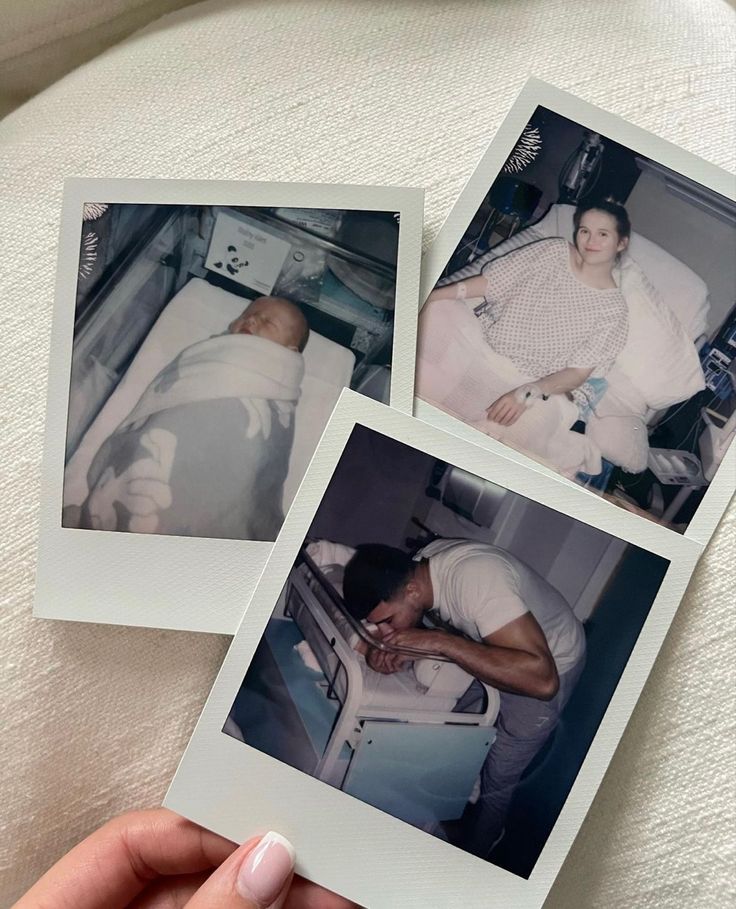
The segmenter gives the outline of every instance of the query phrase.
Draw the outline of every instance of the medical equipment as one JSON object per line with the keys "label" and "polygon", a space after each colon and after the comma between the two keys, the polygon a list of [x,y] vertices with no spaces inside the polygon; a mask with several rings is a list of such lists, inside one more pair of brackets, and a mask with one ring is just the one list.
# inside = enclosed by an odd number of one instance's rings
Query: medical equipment
{"label": "medical equipment", "polygon": [[734,307],[716,336],[710,342],[703,345],[700,351],[701,360],[707,388],[714,392],[717,398],[723,402],[731,396],[733,389],[733,378],[736,371],[736,307]]}
{"label": "medical equipment", "polygon": [[664,521],[673,521],[694,491],[707,486],[713,479],[725,456],[727,450],[736,437],[736,379],[734,375],[734,360],[729,371],[725,372],[729,387],[727,398],[731,398],[733,410],[729,416],[705,407],[700,408],[698,418],[692,427],[695,434],[702,424],[703,428],[698,438],[699,457],[693,452],[682,449],[671,450],[650,448],[648,466],[661,484],[680,486],[672,501],[665,507],[662,493],[655,483],[652,489],[652,512],[660,514]]}
{"label": "medical equipment", "polygon": [[699,440],[699,448],[703,474],[708,483],[712,480],[725,455],[726,451],[736,436],[736,408],[730,417],[726,418],[705,408],[701,414],[706,427]]}
{"label": "medical equipment", "polygon": [[706,480],[701,469],[701,465],[697,457],[692,453],[682,450],[677,450],[650,448],[648,456],[648,467],[654,473],[658,480],[666,485],[686,485],[694,487],[698,487],[706,484]]}
{"label": "medical equipment", "polygon": [[447,265],[445,275],[471,262],[479,256],[487,252],[492,243],[494,237],[507,238],[516,233],[532,216],[542,196],[542,192],[539,188],[505,172],[495,180]]}
{"label": "medical equipment", "polygon": [[[486,703],[482,712],[458,712],[458,700],[474,680],[454,664],[424,651],[402,650],[415,659],[414,666],[392,674],[375,673],[350,643],[357,636],[367,645],[382,650],[396,649],[371,636],[346,610],[340,593],[343,564],[317,564],[317,560],[334,560],[336,544],[314,542],[302,548],[232,710],[225,731],[235,735],[240,728],[243,741],[370,804],[423,829],[434,830],[440,821],[461,816],[495,735],[493,726],[499,707],[499,693],[485,685]],[[321,671],[309,669],[294,648],[305,640]]]}
{"label": "medical equipment", "polygon": [[596,133],[585,132],[582,141],[576,150],[568,159],[559,177],[560,202],[577,204],[581,198],[592,191],[600,175],[603,154],[605,147],[600,135]]}

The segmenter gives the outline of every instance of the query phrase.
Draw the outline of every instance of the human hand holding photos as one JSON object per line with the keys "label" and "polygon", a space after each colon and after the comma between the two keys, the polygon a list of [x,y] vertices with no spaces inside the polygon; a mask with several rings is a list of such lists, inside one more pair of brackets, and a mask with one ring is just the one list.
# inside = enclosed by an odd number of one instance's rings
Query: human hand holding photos
{"label": "human hand holding photos", "polygon": [[113,819],[80,843],[50,869],[15,905],[14,909],[208,909],[357,909],[355,904],[293,874],[293,852],[287,841],[275,834],[252,838],[239,846],[165,809],[129,812]]}

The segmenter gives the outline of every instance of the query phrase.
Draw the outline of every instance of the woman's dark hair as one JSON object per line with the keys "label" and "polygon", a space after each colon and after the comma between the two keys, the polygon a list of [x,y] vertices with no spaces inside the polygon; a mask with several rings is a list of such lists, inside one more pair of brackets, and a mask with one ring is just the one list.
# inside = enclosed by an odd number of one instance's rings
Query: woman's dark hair
{"label": "woman's dark hair", "polygon": [[382,601],[391,599],[412,577],[416,564],[407,553],[397,548],[382,544],[363,544],[358,546],[355,553],[345,567],[343,582],[343,595],[346,608],[355,619],[362,620]]}
{"label": "woman's dark hair", "polygon": [[589,201],[580,204],[576,207],[573,217],[574,236],[575,238],[579,229],[582,216],[589,211],[599,211],[607,213],[614,218],[619,239],[629,239],[631,232],[631,223],[627,212],[624,206],[608,196],[607,198]]}

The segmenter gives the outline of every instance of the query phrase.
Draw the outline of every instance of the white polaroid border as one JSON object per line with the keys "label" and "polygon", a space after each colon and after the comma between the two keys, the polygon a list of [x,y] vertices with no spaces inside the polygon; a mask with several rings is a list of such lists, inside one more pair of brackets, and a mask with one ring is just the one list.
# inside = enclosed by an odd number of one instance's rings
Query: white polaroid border
{"label": "white polaroid border", "polygon": [[[583,820],[631,714],[702,550],[697,543],[570,487],[522,465],[345,390],[338,403],[276,543],[164,802],[168,807],[233,840],[242,841],[257,832],[275,828],[295,843],[299,873],[372,909],[397,906],[414,909],[436,906],[470,909],[538,909],[543,902]],[[671,562],[651,610],[567,800],[528,881],[493,866],[270,757],[221,731],[280,593],[355,424],[368,427],[665,558]]]}
{"label": "white polaroid border", "polygon": [[34,613],[38,617],[233,634],[272,547],[270,542],[216,539],[83,530],[61,527],[64,461],[80,236],[83,204],[91,202],[318,208],[398,212],[400,216],[390,404],[410,414],[413,400],[418,295],[423,217],[423,189],[399,187],[242,182],[72,178],[66,181],[61,220],[57,279],[51,341],[42,480],[39,547]]}
{"label": "white polaroid border", "polygon": [[[537,107],[541,106],[601,134],[736,202],[736,178],[726,171],[612,114],[536,78],[529,78],[455,203],[423,260],[420,293],[421,309],[472,219]],[[736,442],[729,447],[717,472],[685,532],[688,538],[707,544],[736,489]],[[414,406],[414,415],[490,451],[495,452],[572,486],[581,487],[531,458],[473,429],[455,418],[417,397]],[[613,510],[617,506],[606,503]]]}

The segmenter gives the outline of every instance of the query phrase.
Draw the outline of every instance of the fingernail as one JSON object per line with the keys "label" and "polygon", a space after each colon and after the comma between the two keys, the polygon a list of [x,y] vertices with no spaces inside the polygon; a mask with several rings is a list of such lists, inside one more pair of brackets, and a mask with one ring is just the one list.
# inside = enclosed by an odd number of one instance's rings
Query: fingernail
{"label": "fingernail", "polygon": [[238,873],[235,887],[242,897],[255,901],[259,907],[268,907],[277,898],[294,867],[295,855],[294,848],[288,840],[274,832],[268,832],[247,856]]}

